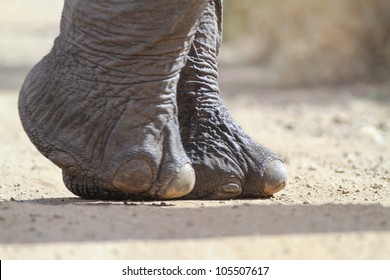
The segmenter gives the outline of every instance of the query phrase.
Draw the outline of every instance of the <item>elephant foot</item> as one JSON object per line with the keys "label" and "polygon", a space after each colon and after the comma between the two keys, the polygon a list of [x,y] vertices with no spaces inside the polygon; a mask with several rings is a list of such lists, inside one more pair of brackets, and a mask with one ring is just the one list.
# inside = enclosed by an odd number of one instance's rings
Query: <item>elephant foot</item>
{"label": "elephant foot", "polygon": [[[232,118],[217,96],[209,93],[206,99],[204,93],[201,100],[193,100],[192,104],[196,104],[196,110],[190,113],[191,117],[181,121],[183,125],[181,131],[183,145],[191,161],[196,174],[196,183],[193,191],[185,197],[190,199],[194,198],[213,199],[254,198],[263,198],[271,196],[285,187],[287,180],[287,171],[282,161],[273,153],[263,146],[254,142],[239,126]],[[206,109],[204,101],[208,100]],[[214,102],[213,106],[209,105]]]}
{"label": "elephant foot", "polygon": [[219,96],[219,86],[217,80],[218,75],[217,68],[217,58],[222,35],[222,1],[215,0],[208,3],[203,13],[189,54],[186,66],[182,69],[179,83],[177,96],[179,109],[179,119],[182,141],[187,154],[191,161],[196,174],[196,183],[194,189],[186,198],[222,199],[268,197],[279,191],[286,185],[287,173],[285,166],[277,156],[261,145],[254,142],[239,126],[232,118],[223,104]]}
{"label": "elephant foot", "polygon": [[[181,1],[179,6],[170,0],[162,1],[122,1],[120,8],[115,1],[102,2],[96,1],[67,1],[63,12],[60,35],[55,41],[52,51],[31,70],[25,81],[19,96],[19,111],[23,126],[37,149],[64,171],[64,183],[74,194],[88,198],[106,198],[133,195],[161,199],[181,197],[192,191],[195,181],[195,173],[182,145],[178,124],[176,94],[177,84],[196,30],[196,25],[207,1]],[[145,12],[149,21],[145,25]]]}
{"label": "elephant foot", "polygon": [[145,199],[171,199],[183,196],[192,191],[195,180],[194,172],[191,165],[187,164],[182,170],[181,174],[175,174],[174,180],[170,182],[164,187],[156,187],[147,185],[144,192],[140,185],[134,185],[134,188],[129,191],[127,188],[127,184],[134,182],[134,178],[130,178],[124,183],[125,188],[114,187],[96,180],[84,177],[75,176],[69,173],[65,170],[63,170],[63,181],[67,189],[76,195],[86,199],[111,200]]}
{"label": "elephant foot", "polygon": [[[190,192],[193,188],[195,180],[195,173],[181,143],[177,118],[175,112],[177,107],[174,93],[170,98],[146,100],[138,97],[135,99],[133,93],[126,89],[112,95],[105,92],[95,92],[92,96],[83,81],[79,80],[77,86],[81,85],[77,94],[68,94],[69,86],[76,87],[65,73],[60,79],[52,77],[51,92],[36,91],[35,71],[41,71],[41,67],[49,67],[50,63],[44,63],[33,70],[28,77],[33,84],[25,88],[29,95],[22,96],[19,105],[23,124],[32,141],[41,152],[67,174],[72,175],[72,180],[65,179],[66,186],[77,195],[86,193],[83,189],[89,185],[84,182],[93,182],[100,187],[129,194],[142,195],[152,198],[164,199],[180,197]],[[35,100],[25,100],[36,92]]]}

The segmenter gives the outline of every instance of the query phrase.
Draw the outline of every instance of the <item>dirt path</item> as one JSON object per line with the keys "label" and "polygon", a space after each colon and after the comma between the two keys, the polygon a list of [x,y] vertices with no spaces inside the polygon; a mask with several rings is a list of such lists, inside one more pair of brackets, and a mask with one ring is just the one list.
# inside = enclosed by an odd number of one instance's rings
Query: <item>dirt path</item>
{"label": "dirt path", "polygon": [[[280,154],[286,160],[290,178],[288,187],[273,198],[265,200],[135,202],[125,204],[118,202],[84,201],[73,196],[62,185],[60,171],[36,151],[21,128],[17,113],[17,94],[26,71],[49,47],[52,33],[41,33],[39,26],[56,21],[50,17],[43,20],[36,16],[26,20],[37,33],[22,31],[11,15],[4,17],[0,33],[8,38],[7,43],[0,46],[2,53],[6,54],[0,65],[0,259],[72,259],[165,258],[169,259],[208,258],[218,259],[233,258],[288,259],[367,259],[390,258],[390,84],[368,85],[363,84],[333,88],[299,89],[282,89],[267,84],[268,76],[264,71],[249,66],[243,67],[227,66],[221,67],[221,83],[224,100],[232,114],[251,136]],[[58,6],[52,6],[53,11],[58,11]]]}

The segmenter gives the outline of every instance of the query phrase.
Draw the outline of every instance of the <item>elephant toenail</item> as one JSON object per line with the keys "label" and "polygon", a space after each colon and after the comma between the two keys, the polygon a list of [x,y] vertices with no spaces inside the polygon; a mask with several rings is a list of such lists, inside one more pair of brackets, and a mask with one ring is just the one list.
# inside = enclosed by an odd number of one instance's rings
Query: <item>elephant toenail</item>
{"label": "elephant toenail", "polygon": [[145,160],[136,159],[125,163],[119,168],[114,176],[113,185],[120,190],[126,193],[140,193],[144,192],[151,187],[153,176],[152,170],[150,166]]}
{"label": "elephant toenail", "polygon": [[274,160],[267,164],[265,168],[265,171],[263,179],[263,189],[265,194],[267,195],[271,195],[279,191],[285,187],[287,183],[287,171],[285,165],[279,160]]}
{"label": "elephant toenail", "polygon": [[193,190],[195,183],[195,172],[191,165],[187,163],[182,167],[176,175],[171,181],[168,185],[159,195],[160,198],[167,199],[177,198],[185,195],[189,193]]}
{"label": "elephant toenail", "polygon": [[242,189],[241,188],[238,184],[234,183],[229,183],[227,184],[222,186],[221,190],[225,193],[232,194],[237,194],[237,195],[241,193]]}

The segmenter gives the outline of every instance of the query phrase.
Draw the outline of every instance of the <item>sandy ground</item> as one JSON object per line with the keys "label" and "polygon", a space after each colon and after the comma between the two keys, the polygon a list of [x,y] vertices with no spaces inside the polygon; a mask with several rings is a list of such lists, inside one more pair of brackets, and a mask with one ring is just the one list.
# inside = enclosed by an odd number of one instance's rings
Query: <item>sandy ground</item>
{"label": "sandy ground", "polygon": [[[9,1],[1,0],[0,18],[0,133],[0,259],[249,259],[390,259],[390,84],[371,85],[360,84],[338,87],[283,89],[272,84],[272,75],[253,66],[221,65],[221,85],[225,102],[232,114],[253,138],[279,153],[286,161],[289,172],[289,183],[286,189],[269,199],[260,200],[138,202],[115,202],[87,201],[74,197],[62,184],[60,170],[39,154],[23,132],[17,113],[17,95],[26,72],[49,48],[58,29],[59,13],[62,1],[37,0],[33,1],[21,0]],[[45,9],[40,9],[37,5],[44,5]]]}

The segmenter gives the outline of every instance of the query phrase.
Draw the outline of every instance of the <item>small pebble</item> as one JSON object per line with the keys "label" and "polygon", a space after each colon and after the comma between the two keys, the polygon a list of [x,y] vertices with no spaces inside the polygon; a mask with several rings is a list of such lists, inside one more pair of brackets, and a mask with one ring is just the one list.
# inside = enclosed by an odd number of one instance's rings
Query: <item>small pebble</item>
{"label": "small pebble", "polygon": [[371,186],[370,187],[374,189],[382,189],[383,187],[383,185],[381,184],[371,184]]}

